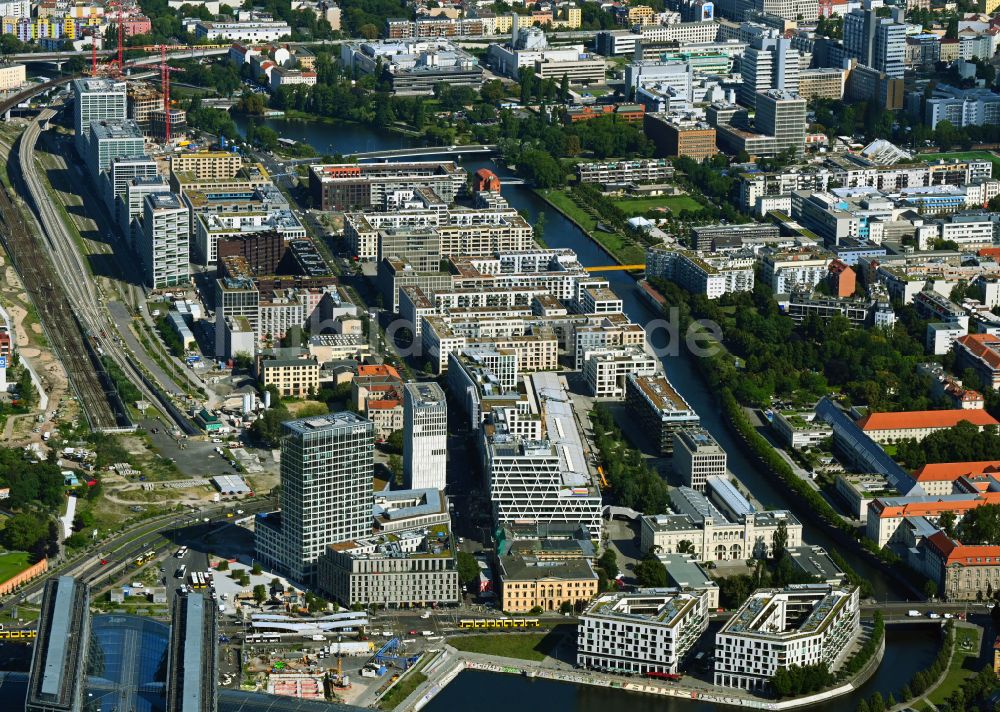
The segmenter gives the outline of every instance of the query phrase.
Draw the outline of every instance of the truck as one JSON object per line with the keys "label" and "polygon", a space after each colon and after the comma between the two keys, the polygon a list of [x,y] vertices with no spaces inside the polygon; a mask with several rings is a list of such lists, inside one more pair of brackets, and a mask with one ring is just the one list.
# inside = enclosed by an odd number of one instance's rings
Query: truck
{"label": "truck", "polygon": [[921,613],[917,610],[916,610],[910,609],[912,610],[908,610],[907,615],[909,617],[920,617]]}

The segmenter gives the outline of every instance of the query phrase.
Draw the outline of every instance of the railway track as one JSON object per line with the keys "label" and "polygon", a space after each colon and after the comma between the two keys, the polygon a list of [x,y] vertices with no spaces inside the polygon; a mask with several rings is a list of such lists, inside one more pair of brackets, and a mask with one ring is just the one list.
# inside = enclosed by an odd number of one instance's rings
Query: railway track
{"label": "railway track", "polygon": [[80,325],[80,329],[86,337],[84,343],[91,351],[92,358],[102,377],[102,382],[111,389],[106,395],[116,414],[117,427],[131,427],[127,411],[105,370],[104,365],[97,356],[106,357],[128,378],[146,400],[159,406],[165,416],[188,435],[198,431],[173,405],[159,387],[152,383],[124,350],[123,344],[114,332],[115,326],[106,309],[102,294],[90,275],[86,264],[40,179],[33,160],[36,145],[40,135],[40,127],[57,113],[52,109],[45,109],[28,126],[15,147],[20,176],[32,200],[32,207],[41,224],[49,255]]}
{"label": "railway track", "polygon": [[48,338],[63,364],[70,383],[79,399],[86,418],[92,429],[103,430],[129,425],[129,421],[123,405],[87,340],[81,324],[69,300],[67,293],[39,239],[31,233],[31,228],[6,188],[0,189],[0,216],[5,228],[1,237],[31,301],[39,312],[39,316]]}

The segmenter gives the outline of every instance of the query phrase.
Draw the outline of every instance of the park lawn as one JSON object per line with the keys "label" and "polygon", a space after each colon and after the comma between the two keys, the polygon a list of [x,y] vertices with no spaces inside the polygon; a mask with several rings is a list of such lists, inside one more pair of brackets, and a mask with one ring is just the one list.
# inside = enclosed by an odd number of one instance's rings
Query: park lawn
{"label": "park lawn", "polygon": [[618,234],[601,231],[595,231],[593,235],[596,241],[623,264],[645,264],[645,252],[642,247],[626,241]]}
{"label": "park lawn", "polygon": [[629,216],[643,215],[650,210],[665,208],[676,214],[684,210],[694,211],[702,209],[702,205],[688,195],[678,195],[676,196],[655,196],[644,198],[625,199],[615,200],[615,204]]}
{"label": "park lawn", "polygon": [[[975,675],[977,671],[973,667],[979,655],[980,641],[977,631],[955,626],[955,647],[946,676],[941,683],[927,698],[936,705],[944,703],[962,684],[966,680]],[[971,647],[966,649],[961,646],[964,640],[972,643]]]}
{"label": "park lawn", "polygon": [[533,661],[542,661],[555,644],[555,640],[561,633],[554,632],[544,633],[508,633],[461,636],[450,638],[447,642],[458,650]]}
{"label": "park lawn", "polygon": [[29,558],[30,555],[26,552],[10,552],[5,554],[0,555],[0,582],[6,581],[27,568],[31,565]]}
{"label": "park lawn", "polygon": [[921,154],[919,158],[927,160],[935,160],[942,159],[946,160],[953,159],[965,160],[974,159],[982,159],[989,160],[993,163],[995,176],[1000,169],[1000,157],[990,151],[981,150],[973,151],[926,154]]}
{"label": "park lawn", "polygon": [[586,231],[593,232],[596,228],[596,219],[578,206],[572,199],[565,190],[553,189],[543,189],[538,191],[542,196],[562,212],[580,225]]}
{"label": "park lawn", "polygon": [[418,670],[413,670],[407,674],[393,686],[385,696],[379,701],[379,708],[387,710],[392,710],[402,702],[421,684],[427,680],[427,676]]}

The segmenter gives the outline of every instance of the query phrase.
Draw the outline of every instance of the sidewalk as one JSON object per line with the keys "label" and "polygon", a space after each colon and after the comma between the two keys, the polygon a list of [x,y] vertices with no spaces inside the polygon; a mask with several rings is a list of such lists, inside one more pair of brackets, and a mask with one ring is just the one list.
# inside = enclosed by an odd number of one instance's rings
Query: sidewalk
{"label": "sidewalk", "polygon": [[[708,683],[698,686],[681,683],[661,683],[643,678],[624,677],[575,668],[566,663],[547,658],[543,662],[538,662],[460,651],[446,644],[440,657],[421,670],[428,678],[395,708],[402,712],[415,712],[427,704],[435,695],[464,670],[478,670],[496,673],[516,674],[566,682],[618,689],[641,693],[700,700],[733,706],[772,710],[783,710],[806,706],[852,692],[857,686],[853,680],[832,689],[808,696],[778,702],[765,699],[737,689],[715,687]],[[866,680],[881,661],[885,644],[869,665],[854,678]]]}

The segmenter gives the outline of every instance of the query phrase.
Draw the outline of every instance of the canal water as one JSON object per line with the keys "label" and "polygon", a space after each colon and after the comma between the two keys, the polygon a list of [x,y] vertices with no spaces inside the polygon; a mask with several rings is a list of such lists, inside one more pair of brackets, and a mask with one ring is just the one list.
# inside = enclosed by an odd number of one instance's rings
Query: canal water
{"label": "canal water", "polygon": [[[830,550],[839,548],[823,530],[811,525],[812,513],[791,500],[782,482],[761,471],[748,457],[724,421],[714,398],[697,371],[693,354],[682,344],[675,354],[660,357],[665,373],[671,382],[700,416],[702,426],[706,428],[727,452],[729,469],[766,508],[791,509],[805,526],[804,538],[809,544],[818,545]],[[408,138],[354,124],[338,124],[282,119],[265,119],[264,123],[276,131],[280,136],[310,143],[322,153],[344,153],[393,149],[415,144]],[[502,187],[502,192],[511,205],[526,215],[530,223],[535,224],[540,213],[545,212],[543,241],[551,248],[569,248],[575,251],[584,266],[613,265],[614,259],[570,221],[540,198],[528,186],[512,185]],[[610,271],[603,274],[623,303],[624,310],[631,320],[644,326],[661,317],[640,295],[636,280],[623,271]],[[854,551],[845,549],[840,552],[857,573],[872,584],[874,597],[879,600],[902,600],[907,593],[877,566]],[[470,173],[481,167],[488,167],[503,178],[506,173],[489,160],[467,160],[462,163]],[[668,341],[668,334],[661,328],[649,334],[653,347],[663,350]],[[243,130],[246,122],[238,116],[237,125]]]}
{"label": "canal water", "polygon": [[[564,682],[527,678],[513,675],[470,670],[461,673],[422,709],[426,712],[450,712],[463,709],[474,709],[478,712],[508,712],[513,705],[526,712],[541,710],[565,712],[604,712],[627,709],[631,712],[705,712],[709,710],[731,710],[736,708],[688,699],[662,697]],[[891,693],[898,698],[901,688],[910,681],[915,673],[930,666],[936,654],[940,636],[937,626],[889,626],[885,657],[876,674],[857,691],[822,704],[801,708],[810,712],[852,712],[860,701],[878,692],[885,698]]]}

